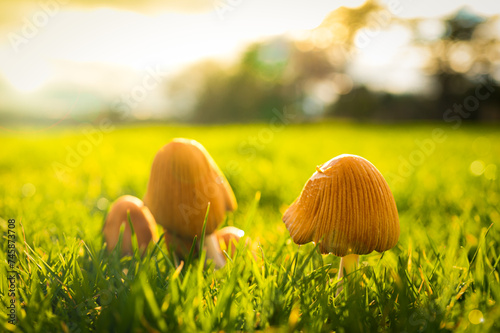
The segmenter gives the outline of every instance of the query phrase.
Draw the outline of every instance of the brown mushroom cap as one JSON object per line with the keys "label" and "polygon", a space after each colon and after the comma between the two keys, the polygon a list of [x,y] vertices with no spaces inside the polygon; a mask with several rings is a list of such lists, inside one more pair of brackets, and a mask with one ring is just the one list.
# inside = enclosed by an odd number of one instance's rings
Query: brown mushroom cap
{"label": "brown mushroom cap", "polygon": [[207,222],[206,233],[208,235],[215,231],[219,225],[224,219],[226,212],[236,209],[237,203],[233,192],[229,184],[215,162],[202,145],[193,140],[183,139],[175,139],[160,149],[153,162],[150,179],[144,201],[155,217],[157,222],[173,234],[180,237],[191,239],[196,235],[200,236],[201,234],[208,203],[210,202],[210,209]]}
{"label": "brown mushroom cap", "polygon": [[[242,230],[233,226],[229,226],[218,230],[214,233],[218,240],[220,247],[221,252],[225,250],[230,253],[234,256],[236,252],[237,245],[240,240],[246,233]],[[231,247],[231,251],[229,251],[229,247]]]}
{"label": "brown mushroom cap", "polygon": [[156,223],[154,218],[150,211],[143,203],[140,199],[129,195],[124,195],[119,198],[112,204],[106,220],[103,232],[107,245],[109,251],[113,250],[118,243],[121,225],[124,224],[125,226],[122,242],[122,254],[132,254],[132,248],[131,229],[128,222],[128,212],[137,238],[139,248],[143,252],[147,247],[150,241],[156,242],[158,239]]}
{"label": "brown mushroom cap", "polygon": [[374,250],[382,252],[395,246],[399,237],[399,219],[396,204],[390,188],[380,172],[367,160],[361,157],[353,155],[340,155],[321,165],[307,182],[299,196],[284,214],[283,219],[290,234],[295,243],[304,244],[311,241],[320,242],[320,249],[322,253],[332,253],[338,256],[344,256],[350,254],[368,254]]}

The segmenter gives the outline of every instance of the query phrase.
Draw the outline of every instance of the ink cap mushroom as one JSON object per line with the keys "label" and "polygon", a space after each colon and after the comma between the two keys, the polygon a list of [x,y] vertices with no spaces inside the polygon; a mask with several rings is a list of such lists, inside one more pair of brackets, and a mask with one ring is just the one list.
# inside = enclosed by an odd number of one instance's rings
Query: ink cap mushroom
{"label": "ink cap mushroom", "polygon": [[109,253],[117,246],[119,239],[121,226],[125,225],[122,241],[121,254],[133,254],[131,229],[128,220],[129,216],[137,238],[138,246],[142,255],[151,241],[158,242],[157,226],[154,218],[150,211],[139,198],[129,195],[125,195],[118,198],[111,206],[104,225],[103,233]]}
{"label": "ink cap mushroom", "polygon": [[217,237],[213,234],[225,218],[226,212],[235,210],[238,206],[232,189],[227,180],[213,159],[202,145],[196,141],[182,138],[176,138],[159,150],[154,159],[144,201],[146,205],[150,209],[158,224],[162,225],[168,233],[172,235],[171,239],[178,238],[192,242],[195,236],[201,236],[208,205],[210,202],[210,207],[207,218],[204,243],[207,250],[207,257],[213,260],[217,269],[225,264],[225,259],[218,248]]}
{"label": "ink cap mushroom", "polygon": [[319,248],[322,254],[331,253],[341,258],[339,270],[339,278],[355,270],[359,261],[359,255],[368,254],[374,251],[382,252],[393,248],[398,241],[400,231],[397,207],[392,193],[385,179],[372,163],[360,156],[345,154],[336,157],[317,167],[316,171],[306,183],[300,195],[284,213],[283,220],[295,244],[304,244],[310,242],[320,243]]}

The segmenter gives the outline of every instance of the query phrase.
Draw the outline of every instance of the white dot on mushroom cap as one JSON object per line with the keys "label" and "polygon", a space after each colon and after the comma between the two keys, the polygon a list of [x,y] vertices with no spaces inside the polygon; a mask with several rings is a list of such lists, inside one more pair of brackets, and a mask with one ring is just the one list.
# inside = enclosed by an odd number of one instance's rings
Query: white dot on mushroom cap
{"label": "white dot on mushroom cap", "polygon": [[27,183],[23,185],[21,190],[24,197],[29,197],[33,196],[36,192],[36,188],[33,184],[29,183]]}
{"label": "white dot on mushroom cap", "polygon": [[103,197],[99,199],[98,200],[96,204],[96,205],[98,209],[103,211],[106,210],[109,205],[109,200]]}

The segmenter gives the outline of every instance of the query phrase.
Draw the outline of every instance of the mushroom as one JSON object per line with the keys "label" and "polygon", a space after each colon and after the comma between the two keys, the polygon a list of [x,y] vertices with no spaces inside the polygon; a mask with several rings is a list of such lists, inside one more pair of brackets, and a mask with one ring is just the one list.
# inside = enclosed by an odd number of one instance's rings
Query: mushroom
{"label": "mushroom", "polygon": [[196,235],[201,236],[205,217],[209,202],[210,206],[207,218],[204,243],[207,248],[207,257],[214,260],[216,267],[222,267],[225,263],[225,257],[219,252],[217,239],[212,234],[224,219],[227,211],[233,211],[237,206],[234,194],[228,182],[210,155],[201,144],[193,140],[178,138],[161,148],[154,158],[146,194],[144,200],[159,224],[174,236],[191,242]]}
{"label": "mushroom", "polygon": [[144,253],[150,241],[156,242],[158,239],[156,223],[154,218],[149,209],[143,203],[140,199],[129,195],[125,195],[118,198],[111,206],[104,225],[103,232],[108,251],[112,251],[118,243],[121,225],[124,224],[125,226],[121,250],[122,254],[133,254],[132,246],[131,229],[128,220],[128,215],[130,217],[141,253]]}
{"label": "mushroom", "polygon": [[[236,252],[237,244],[240,240],[245,235],[244,231],[238,228],[232,226],[228,226],[217,230],[211,235],[216,239],[217,243],[216,250],[222,254],[224,250],[225,251],[232,256],[234,256]],[[188,256],[192,246],[192,241],[185,238],[179,238],[169,233],[165,233],[165,241],[172,250],[184,258]],[[247,245],[251,243],[249,238],[247,238],[246,243]],[[198,248],[194,248],[194,253],[198,253]]]}
{"label": "mushroom", "polygon": [[399,219],[396,204],[390,188],[380,172],[367,160],[359,156],[345,154],[336,157],[317,167],[316,171],[306,183],[300,195],[285,212],[283,220],[294,242],[298,244],[304,244],[312,241],[316,243],[320,241],[319,248],[322,254],[330,253],[341,257],[339,272],[339,279],[352,271],[356,269],[359,259],[359,255],[368,254],[374,251],[382,252],[390,249],[396,245],[399,237]]}
{"label": "mushroom", "polygon": [[[218,241],[219,245],[219,250],[221,253],[225,250],[229,255],[234,256],[236,252],[237,244],[242,237],[244,237],[245,233],[244,231],[240,229],[233,226],[228,226],[215,231],[215,235]],[[247,237],[247,245],[249,240]]]}

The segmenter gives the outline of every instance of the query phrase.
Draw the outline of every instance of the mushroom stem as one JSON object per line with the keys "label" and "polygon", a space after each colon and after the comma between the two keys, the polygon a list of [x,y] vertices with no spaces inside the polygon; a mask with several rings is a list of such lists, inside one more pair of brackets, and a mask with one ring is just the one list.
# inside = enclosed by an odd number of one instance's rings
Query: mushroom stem
{"label": "mushroom stem", "polygon": [[[345,276],[343,275],[347,275],[354,271],[357,267],[359,263],[359,255],[355,254],[350,254],[341,258],[341,259],[339,267],[338,278],[339,280]],[[338,288],[336,294],[337,297],[339,294],[343,289],[343,281],[338,282]]]}
{"label": "mushroom stem", "polygon": [[214,261],[216,269],[217,268],[221,268],[225,265],[226,261],[226,260],[223,254],[220,249],[220,246],[218,242],[218,239],[215,233],[212,234],[205,237],[205,241],[207,254],[207,258],[211,259]]}

